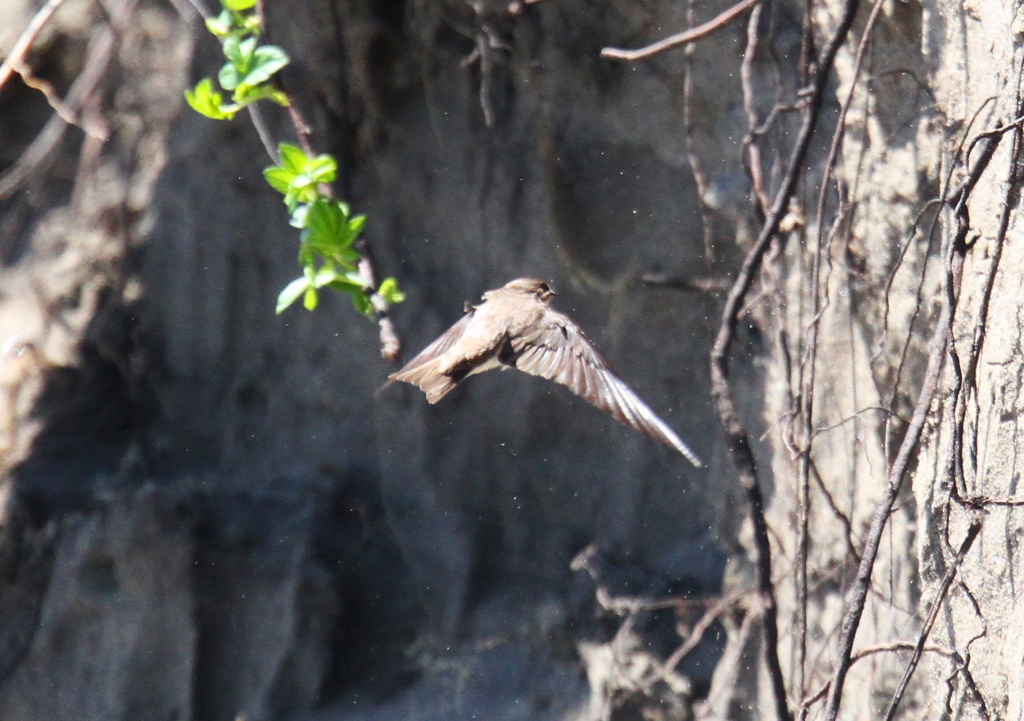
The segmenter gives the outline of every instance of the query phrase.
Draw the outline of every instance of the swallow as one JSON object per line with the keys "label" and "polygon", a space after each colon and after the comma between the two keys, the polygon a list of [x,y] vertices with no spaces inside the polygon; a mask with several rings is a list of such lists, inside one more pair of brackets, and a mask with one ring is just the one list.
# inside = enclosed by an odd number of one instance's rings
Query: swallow
{"label": "swallow", "polygon": [[562,384],[592,405],[632,428],[675,449],[696,467],[703,467],[701,460],[610,368],[579,327],[567,316],[549,307],[555,293],[546,282],[528,278],[520,278],[483,294],[481,304],[476,306],[467,303],[464,316],[401,369],[389,376],[387,386],[399,380],[417,386],[424,392],[429,403],[435,404],[468,377],[495,368],[512,368]]}

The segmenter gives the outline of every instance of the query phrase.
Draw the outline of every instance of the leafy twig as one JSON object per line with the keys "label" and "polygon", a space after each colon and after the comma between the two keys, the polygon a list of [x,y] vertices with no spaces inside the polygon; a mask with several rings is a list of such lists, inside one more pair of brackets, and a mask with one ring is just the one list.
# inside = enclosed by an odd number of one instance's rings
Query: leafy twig
{"label": "leafy twig", "polygon": [[[290,215],[290,224],[301,231],[299,261],[304,273],[280,291],[276,308],[279,314],[301,297],[305,308],[312,310],[318,306],[320,289],[329,288],[348,293],[358,311],[379,322],[383,357],[396,360],[401,347],[386,310],[405,299],[394,278],[386,278],[378,284],[370,253],[364,242],[357,243],[366,216],[352,214],[347,204],[334,198],[330,185],[337,177],[337,161],[330,155],[314,153],[309,138],[309,127],[289,97],[274,81],[277,73],[291,61],[285,52],[272,44],[261,44],[263,13],[258,0],[223,0],[223,11],[212,18],[197,0],[193,0],[204,18],[207,29],[221,41],[226,62],[219,71],[217,85],[208,77],[184,94],[191,108],[211,119],[230,120],[242,109],[248,109],[261,141],[275,164],[263,172],[268,183],[282,194]],[[288,108],[300,145],[281,143],[276,150],[254,103],[265,98]],[[226,98],[221,90],[231,93]]]}

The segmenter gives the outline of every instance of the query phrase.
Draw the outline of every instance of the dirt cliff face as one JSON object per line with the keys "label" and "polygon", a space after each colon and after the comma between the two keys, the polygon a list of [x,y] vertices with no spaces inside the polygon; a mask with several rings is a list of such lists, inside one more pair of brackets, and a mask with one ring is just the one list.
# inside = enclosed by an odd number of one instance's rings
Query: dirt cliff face
{"label": "dirt cliff face", "polygon": [[[206,121],[183,105],[182,89],[218,68],[219,49],[188,6],[125,2],[105,7],[67,0],[40,34],[26,62],[74,106],[80,127],[63,127],[41,93],[12,78],[0,92],[0,341],[19,336],[3,367],[3,510],[0,538],[0,719],[523,718],[767,718],[775,705],[760,670],[764,658],[748,514],[712,402],[707,360],[727,290],[769,212],[807,109],[804,93],[844,7],[766,4],[698,41],[633,63],[601,57],[603,47],[637,47],[711,18],[722,9],[663,2],[288,2],[267,4],[268,38],[293,57],[281,80],[311,124],[313,146],[340,159],[339,195],[368,216],[366,235],[381,273],[396,276],[409,298],[393,315],[408,358],[459,317],[464,302],[519,275],[551,279],[558,299],[635,391],[710,463],[704,471],[599,413],[560,387],[514,372],[476,376],[435,407],[405,385],[377,392],[394,367],[380,357],[377,330],[340,297],[326,297],[316,312],[272,313],[277,292],[297,274],[295,233],[260,172],[268,162],[251,124]],[[844,601],[921,385],[938,319],[956,218],[935,201],[968,175],[956,143],[1019,116],[1012,25],[1004,9],[901,3],[863,8],[832,69],[800,182],[741,314],[730,360],[732,391],[753,443],[767,508],[785,681],[794,710],[831,676]],[[934,598],[948,605],[905,703],[939,712],[1011,714],[1020,704],[1002,668],[1020,631],[1012,609],[1014,506],[985,507],[984,555],[971,548],[950,592],[940,590],[974,512],[949,498],[950,438],[969,428],[962,496],[1013,497],[1016,294],[1013,238],[1016,136],[1007,131],[969,200],[973,234],[952,336],[978,369],[956,401],[954,365],[945,363],[913,481],[902,486],[877,562],[857,645],[878,645],[847,678],[842,713],[865,718],[887,703]],[[7,53],[36,8],[1,0],[0,46]],[[272,136],[291,140],[287,113],[264,110]],[[978,322],[990,327],[982,357],[967,352]],[[672,669],[660,665],[679,648],[685,657]],[[846,135],[830,154],[837,124]]]}

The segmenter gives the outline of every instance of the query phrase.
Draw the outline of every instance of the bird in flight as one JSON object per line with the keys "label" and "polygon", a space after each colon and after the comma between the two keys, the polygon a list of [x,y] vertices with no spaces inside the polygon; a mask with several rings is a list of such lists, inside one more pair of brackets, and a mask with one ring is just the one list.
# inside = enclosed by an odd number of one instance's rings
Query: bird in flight
{"label": "bird in flight", "polygon": [[467,304],[464,316],[401,369],[389,376],[388,385],[398,380],[418,386],[431,404],[436,403],[468,376],[495,368],[513,368],[565,385],[574,393],[619,421],[675,449],[697,468],[703,464],[689,447],[612,371],[581,330],[570,318],[549,307],[554,293],[546,282],[528,278],[520,278],[483,294],[481,305]]}

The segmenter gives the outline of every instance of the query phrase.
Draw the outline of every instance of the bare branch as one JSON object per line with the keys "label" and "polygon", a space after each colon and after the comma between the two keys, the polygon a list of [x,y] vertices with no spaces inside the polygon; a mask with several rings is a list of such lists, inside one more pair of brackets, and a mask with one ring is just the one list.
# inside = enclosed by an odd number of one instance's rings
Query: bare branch
{"label": "bare branch", "polygon": [[690,43],[707,35],[732,21],[743,12],[761,1],[759,0],[741,0],[743,1],[728,9],[711,20],[699,26],[682,32],[643,48],[632,50],[608,47],[602,49],[600,56],[630,62],[646,58],[673,47],[686,43]]}
{"label": "bare branch", "polygon": [[886,713],[884,721],[892,721],[908,684],[918,664],[928,637],[954,578],[959,570],[965,556],[982,528],[983,518],[980,514],[976,514],[958,551],[939,588],[934,601],[913,650],[913,654],[897,687]]}
{"label": "bare branch", "polygon": [[754,107],[753,65],[758,43],[758,28],[763,5],[757,5],[748,19],[747,34],[747,43],[741,64],[740,73],[744,107],[748,123],[748,135],[744,140],[748,161],[748,165],[754,196],[757,201],[755,208],[759,220],[763,220],[769,209],[770,201],[764,186],[764,173],[758,140],[760,136],[757,132],[759,125],[756,111]]}
{"label": "bare branch", "polygon": [[[851,656],[851,664],[869,656],[884,653],[889,653],[903,651],[914,651],[917,645],[910,642],[893,642],[870,646],[859,650]],[[801,703],[801,709],[807,709],[825,696],[829,689],[831,680],[822,685],[815,694],[809,697]],[[945,656],[955,660],[959,659],[959,654],[954,650],[935,645],[924,645],[921,650]]]}
{"label": "bare branch", "polygon": [[[963,432],[967,409],[966,395],[962,391],[963,384],[975,389],[976,374],[986,330],[991,299],[1009,225],[1013,204],[1011,198],[1019,189],[1021,179],[1015,175],[1021,147],[1021,133],[1019,121],[1014,121],[987,133],[982,133],[979,137],[1001,138],[1003,133],[1013,130],[1013,147],[1010,155],[1009,174],[1010,178],[996,236],[988,271],[985,278],[976,321],[967,357],[967,367],[964,375],[960,374],[960,362],[955,343],[950,342],[950,354],[955,376],[952,396],[954,411],[950,431],[950,453],[953,466],[955,483],[951,487],[952,498],[958,501],[961,493],[966,496],[968,492],[963,467]],[[966,208],[966,196],[962,195],[957,205]],[[958,221],[965,217],[958,211]],[[989,141],[993,152],[996,143]]]}
{"label": "bare branch", "polygon": [[694,625],[684,643],[674,651],[662,666],[656,678],[663,678],[673,671],[678,664],[699,644],[710,625],[739,602],[747,593],[743,591],[733,591],[708,608],[699,620]]}
{"label": "bare branch", "polygon": [[964,260],[968,247],[965,242],[969,225],[966,206],[966,200],[990,161],[1001,136],[989,139],[981,155],[961,187],[946,197],[956,201],[956,214],[959,226],[946,254],[947,286],[939,322],[931,341],[928,365],[913,416],[889,475],[886,489],[874,515],[855,580],[851,588],[850,597],[841,627],[836,663],[825,709],[825,721],[833,721],[837,718],[844,684],[851,662],[851,650],[863,611],[869,585],[881,538],[913,453],[921,436],[943,363],[962,274]]}
{"label": "bare branch", "polygon": [[715,293],[727,291],[731,286],[731,282],[725,277],[718,278],[714,277],[682,277],[670,276],[660,273],[646,273],[641,276],[641,281],[645,284],[653,286],[661,286],[674,289],[707,293]]}
{"label": "bare branch", "polygon": [[[683,129],[687,157],[693,176],[698,196],[703,238],[705,261],[709,263],[714,262],[715,256],[711,206],[708,200],[710,196],[710,188],[701,159],[696,149],[692,116],[695,66],[693,61],[696,48],[693,44],[688,44],[685,50],[684,56],[681,118]],[[692,25],[695,0],[686,0],[686,23]]]}
{"label": "bare branch", "polygon": [[[94,35],[90,43],[83,69],[73,83],[64,102],[65,108],[75,112],[95,89],[105,73],[113,53],[116,34],[133,11],[135,4],[134,0],[118,3],[111,15],[112,26],[105,27]],[[60,114],[55,113],[45,125],[42,130],[14,164],[0,178],[0,199],[7,197],[36,170],[55,157],[51,152],[63,137],[68,125]]]}
{"label": "bare branch", "polygon": [[777,613],[771,563],[771,550],[757,470],[749,438],[736,410],[729,383],[729,353],[734,337],[741,307],[784,216],[796,187],[823,103],[828,79],[836,54],[845,41],[859,6],[859,0],[847,0],[842,18],[823,56],[813,83],[804,121],[770,213],[755,244],[748,254],[726,301],[720,326],[711,354],[712,391],[731,455],[739,473],[740,483],[747,497],[748,510],[752,523],[758,573],[758,589],[764,604],[763,627],[766,664],[771,684],[777,718],[786,721],[791,718],[778,652]]}
{"label": "bare branch", "polygon": [[5,85],[10,76],[22,62],[32,43],[50,18],[63,2],[63,0],[48,0],[46,4],[40,9],[15,43],[4,62],[0,66],[0,90]]}

